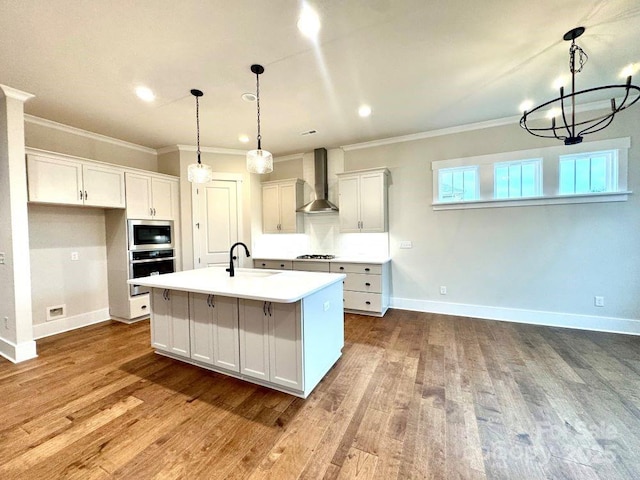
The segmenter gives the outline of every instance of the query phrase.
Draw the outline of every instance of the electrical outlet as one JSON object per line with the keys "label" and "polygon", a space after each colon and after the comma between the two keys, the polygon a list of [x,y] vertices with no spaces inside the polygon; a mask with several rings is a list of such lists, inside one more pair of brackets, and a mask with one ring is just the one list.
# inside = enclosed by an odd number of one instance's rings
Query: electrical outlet
{"label": "electrical outlet", "polygon": [[399,248],[402,249],[411,249],[412,247],[412,242],[410,241],[401,241],[399,244]]}
{"label": "electrical outlet", "polygon": [[604,297],[602,296],[595,296],[594,299],[594,303],[596,307],[604,307]]}
{"label": "electrical outlet", "polygon": [[440,294],[442,295],[446,295],[447,293],[447,287],[445,286],[440,286]]}
{"label": "electrical outlet", "polygon": [[79,256],[78,252],[71,252],[71,260],[73,261],[77,261],[79,260]]}
{"label": "electrical outlet", "polygon": [[4,252],[0,252],[0,265],[6,264],[5,263],[5,254]]}

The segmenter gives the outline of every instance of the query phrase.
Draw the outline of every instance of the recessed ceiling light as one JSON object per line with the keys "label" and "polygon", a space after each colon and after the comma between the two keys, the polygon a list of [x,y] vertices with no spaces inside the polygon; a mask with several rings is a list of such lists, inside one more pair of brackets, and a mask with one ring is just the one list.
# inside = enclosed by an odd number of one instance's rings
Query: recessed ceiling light
{"label": "recessed ceiling light", "polygon": [[297,26],[300,32],[307,37],[312,39],[316,38],[321,26],[320,20],[318,15],[312,8],[307,5],[305,5],[298,19]]}
{"label": "recessed ceiling light", "polygon": [[135,90],[137,96],[144,101],[149,102],[155,100],[155,95],[152,91],[152,90],[148,88],[143,86],[138,86]]}
{"label": "recessed ceiling light", "polygon": [[359,107],[358,113],[360,117],[367,117],[371,115],[372,111],[371,107],[368,105],[363,105]]}
{"label": "recessed ceiling light", "polygon": [[525,100],[518,107],[520,112],[528,111],[532,108],[534,104],[532,100]]}
{"label": "recessed ceiling light", "polygon": [[241,96],[242,99],[247,102],[255,102],[257,97],[256,98],[256,94],[252,93],[243,93]]}
{"label": "recessed ceiling light", "polygon": [[238,140],[243,143],[248,143],[249,141],[250,140],[248,135],[242,134],[238,136]]}

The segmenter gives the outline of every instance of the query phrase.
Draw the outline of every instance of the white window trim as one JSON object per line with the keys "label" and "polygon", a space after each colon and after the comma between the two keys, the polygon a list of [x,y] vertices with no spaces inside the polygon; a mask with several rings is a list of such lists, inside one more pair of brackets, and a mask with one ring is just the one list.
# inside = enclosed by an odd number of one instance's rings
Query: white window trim
{"label": "white window trim", "polygon": [[[473,171],[474,175],[474,190],[478,196],[479,192],[479,185],[478,170],[477,166],[473,165],[466,165],[468,166],[456,167],[442,169],[438,171],[438,185],[440,185],[441,174],[444,173],[443,170],[452,171],[464,172],[465,171]],[[470,200],[440,200],[440,193],[438,190],[438,203],[465,203],[469,202],[476,201],[476,199]],[[464,196],[464,190],[463,193]]]}
{"label": "white window trim", "polygon": [[[632,192],[627,190],[628,150],[631,144],[630,137],[588,142],[570,146],[558,145],[549,147],[436,161],[431,162],[433,189],[433,199],[432,206],[434,210],[445,210],[456,209],[561,204],[611,202],[626,201]],[[618,191],[611,192],[559,195],[559,156],[564,155],[594,152],[604,150],[618,150]],[[542,196],[502,199],[493,199],[494,184],[493,164],[542,157]],[[480,200],[458,202],[439,202],[438,170],[444,168],[463,167],[478,165],[478,176],[480,183]]]}
{"label": "white window trim", "polygon": [[521,175],[521,191],[522,189],[522,167],[526,165],[534,165],[536,170],[535,175],[535,189],[537,193],[530,197],[540,197],[542,194],[542,170],[543,158],[529,158],[531,159],[526,159],[503,162],[495,162],[493,165],[493,171],[494,175],[493,182],[493,199],[498,200],[528,198],[523,196],[517,197],[496,198],[497,184],[497,180],[495,174],[497,167],[510,167],[516,165],[520,167]]}

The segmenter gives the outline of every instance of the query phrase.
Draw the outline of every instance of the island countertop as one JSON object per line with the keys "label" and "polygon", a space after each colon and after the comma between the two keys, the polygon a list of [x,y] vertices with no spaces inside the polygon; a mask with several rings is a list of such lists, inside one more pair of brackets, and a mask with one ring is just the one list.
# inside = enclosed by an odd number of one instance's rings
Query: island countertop
{"label": "island countertop", "polygon": [[235,277],[230,277],[223,267],[210,267],[133,279],[127,283],[155,288],[176,290],[280,303],[293,303],[334,283],[342,281],[347,275],[336,273],[328,273],[235,268]]}

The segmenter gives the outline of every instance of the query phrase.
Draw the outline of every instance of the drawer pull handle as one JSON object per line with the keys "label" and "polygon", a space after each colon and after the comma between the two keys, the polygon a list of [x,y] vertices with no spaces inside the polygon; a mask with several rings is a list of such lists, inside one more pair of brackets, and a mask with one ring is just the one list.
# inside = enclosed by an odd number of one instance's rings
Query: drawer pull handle
{"label": "drawer pull handle", "polygon": [[340,270],[344,270],[344,267],[340,266],[342,267],[339,267]]}
{"label": "drawer pull handle", "polygon": [[262,263],[262,266],[264,267],[267,265],[264,263]]}
{"label": "drawer pull handle", "polygon": [[142,304],[141,309],[143,309],[143,310],[147,308],[147,305],[143,305]]}
{"label": "drawer pull handle", "polygon": [[365,268],[365,271],[368,272],[370,271],[370,268]]}
{"label": "drawer pull handle", "polygon": [[371,287],[371,284],[367,282],[366,284],[365,282],[365,286],[369,287],[370,285]]}
{"label": "drawer pull handle", "polygon": [[285,265],[284,264],[280,264],[280,267],[283,268],[284,268]]}
{"label": "drawer pull handle", "polygon": [[372,303],[369,301],[364,302],[368,305],[369,305]]}

